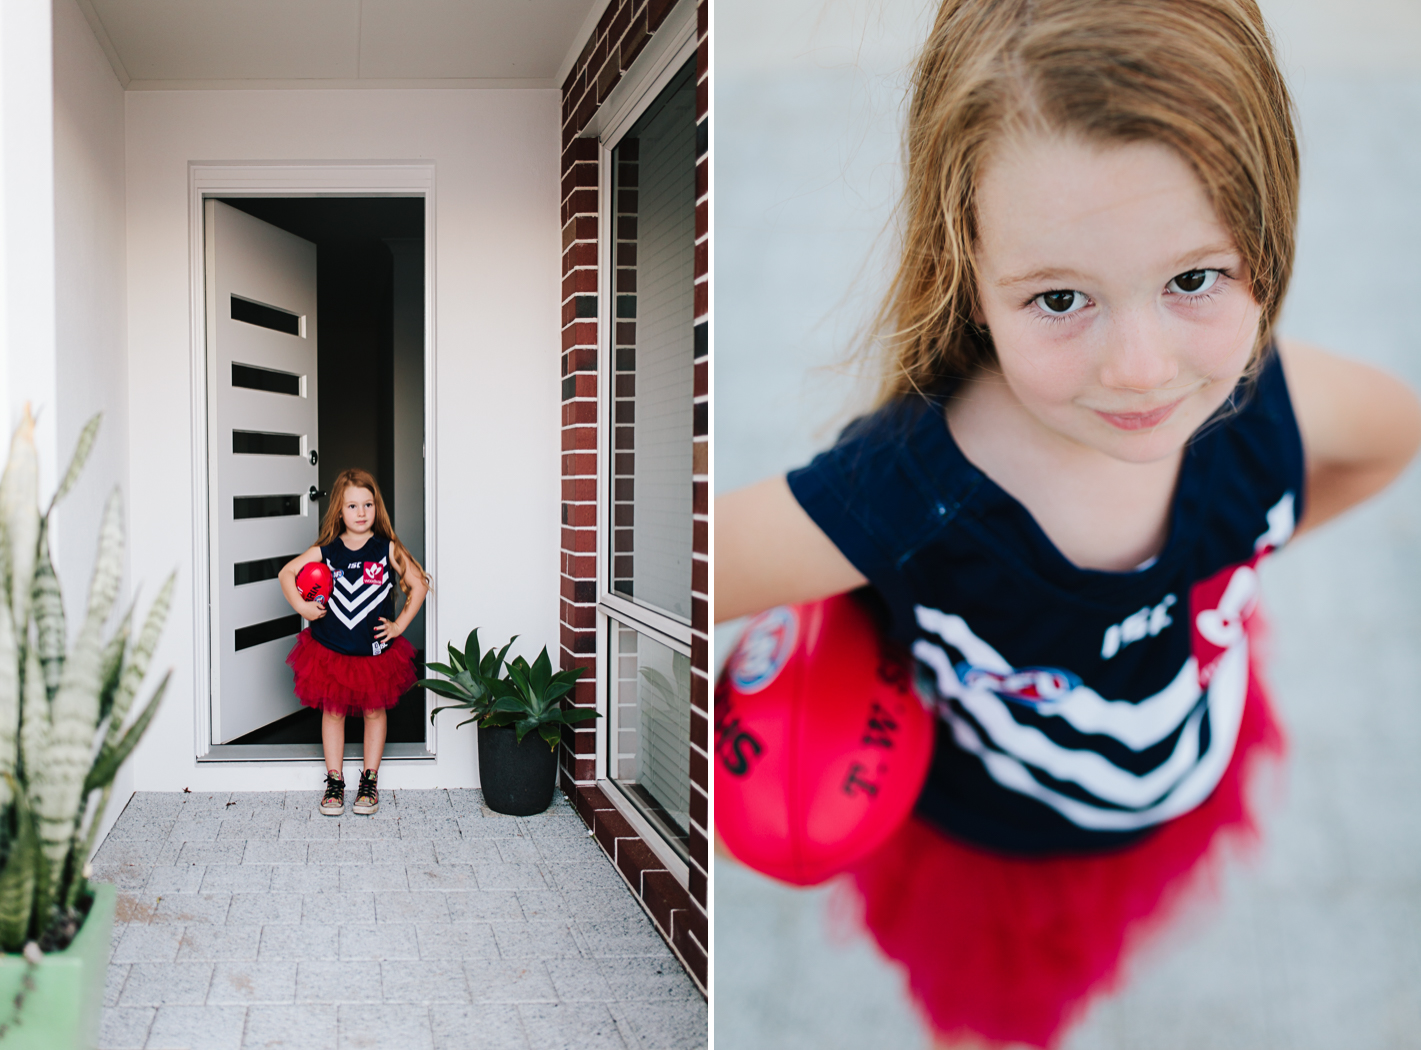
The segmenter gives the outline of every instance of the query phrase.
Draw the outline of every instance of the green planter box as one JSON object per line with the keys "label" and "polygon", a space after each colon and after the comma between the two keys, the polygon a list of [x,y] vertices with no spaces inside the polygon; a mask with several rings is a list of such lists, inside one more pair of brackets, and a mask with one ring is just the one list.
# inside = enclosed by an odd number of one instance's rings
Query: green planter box
{"label": "green planter box", "polygon": [[26,994],[16,1022],[14,1001],[29,966],[20,955],[0,955],[0,1023],[9,1026],[0,1043],[0,1050],[92,1050],[97,1046],[117,895],[113,884],[94,883],[95,900],[79,934],[65,951],[46,955],[34,974],[34,989]]}

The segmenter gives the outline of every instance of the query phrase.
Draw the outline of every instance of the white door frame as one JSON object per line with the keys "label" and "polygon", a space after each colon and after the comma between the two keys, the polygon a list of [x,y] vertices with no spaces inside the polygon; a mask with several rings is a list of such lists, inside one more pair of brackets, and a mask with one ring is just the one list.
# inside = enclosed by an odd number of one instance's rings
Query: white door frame
{"label": "white door frame", "polygon": [[[201,761],[320,760],[318,745],[222,745],[213,743],[211,698],[213,671],[211,621],[207,352],[204,227],[204,199],[211,197],[422,197],[425,201],[424,226],[425,568],[434,575],[438,562],[435,422],[437,414],[435,306],[435,165],[430,162],[268,162],[189,162],[189,191],[192,445],[193,613],[195,756]],[[426,745],[388,744],[385,759],[434,759],[436,752],[436,727],[427,722],[435,698],[426,696]],[[437,638],[438,596],[432,592],[425,601],[426,638]]]}

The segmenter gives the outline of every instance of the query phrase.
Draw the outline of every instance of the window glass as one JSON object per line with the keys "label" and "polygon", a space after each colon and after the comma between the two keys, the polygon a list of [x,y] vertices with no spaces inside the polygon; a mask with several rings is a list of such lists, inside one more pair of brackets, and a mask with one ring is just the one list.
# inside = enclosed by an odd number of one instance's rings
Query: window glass
{"label": "window glass", "polygon": [[611,618],[611,660],[609,716],[609,777],[684,858],[687,854],[689,821],[690,657],[616,620]]}
{"label": "window glass", "polygon": [[681,70],[612,151],[613,266],[612,509],[609,590],[687,622],[691,615],[692,479],[694,368],[694,267],[696,175],[696,103],[693,59]]}

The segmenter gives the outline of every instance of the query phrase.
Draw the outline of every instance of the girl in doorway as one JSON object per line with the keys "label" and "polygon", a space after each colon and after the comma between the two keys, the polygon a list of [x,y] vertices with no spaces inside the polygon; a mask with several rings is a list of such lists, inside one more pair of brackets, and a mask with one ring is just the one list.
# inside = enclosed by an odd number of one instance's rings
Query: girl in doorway
{"label": "girl in doorway", "polygon": [[1257,827],[1246,788],[1262,757],[1282,754],[1282,736],[1256,672],[1258,563],[1273,551],[1382,489],[1407,465],[1421,442],[1421,411],[1411,391],[1383,373],[1273,332],[1292,268],[1299,170],[1292,106],[1254,0],[945,0],[916,70],[908,119],[901,261],[880,317],[881,383],[877,406],[806,467],[720,498],[716,511],[716,618],[865,588],[889,632],[910,649],[939,720],[936,758],[912,819],[851,874],[864,921],[884,953],[907,969],[911,991],[943,1045],[1055,1045],[1090,998],[1117,983],[1124,957],[1215,872],[1227,841],[1251,841]]}
{"label": "girl in doorway", "polygon": [[[386,736],[387,712],[415,683],[414,650],[403,634],[427,597],[428,579],[423,569],[395,534],[375,479],[363,469],[346,469],[335,480],[317,544],[284,566],[279,575],[284,595],[293,608],[310,623],[310,630],[301,632],[287,660],[294,673],[294,689],[302,704],[322,710],[322,741],[327,774],[320,812],[335,817],[344,812],[343,761],[346,717],[359,714],[364,718],[363,767],[353,807],[355,814],[374,814],[378,809],[377,776]],[[297,590],[296,575],[305,564],[323,560],[334,576],[333,593],[325,604],[305,601]],[[398,617],[393,620],[395,580],[406,596]]]}

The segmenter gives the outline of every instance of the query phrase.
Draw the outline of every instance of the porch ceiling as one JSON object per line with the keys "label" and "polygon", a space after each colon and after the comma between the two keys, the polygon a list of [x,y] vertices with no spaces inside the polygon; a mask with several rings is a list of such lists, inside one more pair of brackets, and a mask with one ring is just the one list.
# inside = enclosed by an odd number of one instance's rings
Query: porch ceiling
{"label": "porch ceiling", "polygon": [[126,89],[256,88],[263,87],[553,87],[559,85],[608,0],[201,0],[77,0]]}

